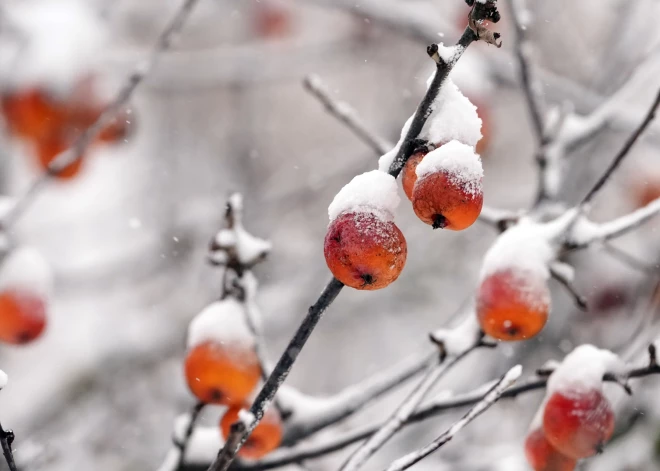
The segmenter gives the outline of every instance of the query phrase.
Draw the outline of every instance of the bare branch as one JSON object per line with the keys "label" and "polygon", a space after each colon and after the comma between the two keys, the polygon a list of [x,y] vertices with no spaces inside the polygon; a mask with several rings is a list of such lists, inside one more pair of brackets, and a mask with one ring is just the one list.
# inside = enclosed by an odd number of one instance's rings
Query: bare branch
{"label": "bare branch", "polygon": [[588,307],[586,298],[582,295],[579,292],[575,286],[573,280],[573,270],[571,266],[560,262],[555,262],[549,266],[550,270],[551,276],[563,286],[574,299],[577,306],[582,310],[586,311]]}
{"label": "bare branch", "polygon": [[650,265],[630,254],[626,251],[610,243],[607,242],[602,244],[604,251],[621,262],[634,269],[644,273],[657,273],[660,269],[657,265]]}
{"label": "bare branch", "polygon": [[12,449],[12,444],[15,438],[14,434],[12,430],[5,430],[0,423],[0,443],[2,447],[4,457],[10,471],[17,471],[18,469],[15,462]]}
{"label": "bare branch", "polygon": [[568,235],[566,245],[571,248],[584,248],[593,244],[613,239],[623,235],[638,227],[649,220],[660,212],[660,197],[645,206],[629,214],[605,223],[594,223],[583,217],[578,220],[573,228]]}
{"label": "bare branch", "polygon": [[153,49],[148,58],[137,66],[115,98],[104,110],[95,122],[80,135],[71,147],[56,157],[49,165],[47,171],[35,180],[22,196],[18,200],[16,205],[3,221],[3,227],[7,228],[16,221],[32,202],[47,180],[78,160],[93,142],[96,137],[117,115],[127,103],[136,89],[153,69],[162,53],[170,48],[176,36],[182,28],[196,4],[200,0],[184,0],[182,5],[159,36]]}
{"label": "bare branch", "polygon": [[439,364],[434,364],[429,367],[425,376],[394,412],[381,428],[348,459],[340,469],[340,471],[354,471],[358,469],[372,456],[394,435],[400,430],[438,380],[469,353],[478,347],[480,343],[476,343],[461,354],[451,358]]}
{"label": "bare branch", "polygon": [[394,366],[345,389],[332,397],[326,398],[309,398],[314,402],[313,407],[303,408],[306,412],[302,414],[297,413],[295,405],[305,401],[298,396],[298,393],[289,398],[290,392],[285,396],[285,390],[281,389],[280,402],[287,404],[291,403],[291,409],[293,413],[286,425],[286,429],[282,442],[284,446],[293,444],[317,432],[346,418],[362,408],[367,404],[396,387],[419,373],[432,363],[437,362],[437,352],[432,355],[426,354],[413,356]]}
{"label": "bare branch", "polygon": [[428,445],[397,460],[388,467],[386,471],[404,471],[439,449],[441,447],[452,439],[460,431],[468,424],[484,412],[500,399],[505,390],[515,383],[522,373],[522,369],[521,365],[517,365],[508,371],[490,390],[481,401],[474,405],[460,420],[455,423],[445,432]]}
{"label": "bare branch", "polygon": [[306,90],[320,101],[328,112],[339,120],[359,138],[370,147],[374,150],[377,155],[382,155],[388,152],[394,145],[383,139],[367,126],[352,107],[346,103],[337,101],[333,98],[325,85],[317,75],[308,75],[303,82]]}
{"label": "bare branch", "polygon": [[478,220],[494,227],[502,232],[507,229],[510,225],[516,223],[520,216],[521,215],[517,212],[484,206],[479,216]]}
{"label": "bare branch", "polygon": [[529,114],[531,118],[532,124],[537,140],[541,146],[545,143],[546,138],[545,133],[545,116],[538,92],[540,85],[532,76],[530,56],[530,45],[528,41],[527,32],[529,13],[523,4],[523,0],[508,0],[507,2],[516,31],[514,45],[516,56],[518,60],[520,80],[522,84]]}
{"label": "bare branch", "polygon": [[579,206],[584,206],[589,204],[593,198],[609,179],[630,151],[639,138],[644,132],[653,120],[657,109],[660,104],[660,90],[655,99],[641,123],[628,139],[622,148],[607,168],[604,173],[584,198]]}

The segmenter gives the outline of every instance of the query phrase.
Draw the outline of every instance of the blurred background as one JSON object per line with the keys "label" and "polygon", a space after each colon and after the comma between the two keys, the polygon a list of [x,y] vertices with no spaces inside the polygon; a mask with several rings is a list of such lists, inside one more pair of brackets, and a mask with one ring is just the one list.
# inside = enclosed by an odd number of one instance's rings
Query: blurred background
{"label": "blurred background", "polygon": [[[328,113],[301,85],[306,74],[319,74],[335,98],[350,103],[372,129],[391,142],[397,141],[403,122],[415,111],[434,66],[424,50],[431,41],[454,44],[467,21],[468,8],[462,0],[201,0],[172,50],[164,53],[157,66],[131,99],[131,130],[116,143],[94,146],[75,178],[49,182],[9,234],[17,244],[36,247],[54,270],[55,285],[44,336],[26,346],[0,345],[0,366],[11,379],[0,395],[0,421],[15,431],[17,459],[23,470],[156,470],[171,445],[173,419],[194,403],[183,378],[186,327],[191,318],[219,294],[220,276],[205,260],[209,240],[222,225],[225,199],[232,190],[245,195],[245,226],[253,233],[274,242],[272,254],[257,270],[267,347],[273,360],[279,356],[300,321],[330,277],[322,253],[329,202],[353,176],[376,167],[378,156]],[[396,218],[410,247],[406,267],[396,284],[376,293],[345,290],[326,314],[295,365],[288,382],[307,394],[328,395],[427,347],[429,331],[454,323],[477,285],[482,256],[498,234],[482,222],[461,233],[434,231],[417,219],[404,198]],[[529,27],[533,65],[548,105],[570,104],[578,114],[588,114],[621,89],[619,113],[568,158],[561,195],[569,204],[582,197],[643,115],[658,87],[657,17],[660,3],[652,0],[527,1],[533,20]],[[181,5],[180,0],[3,0],[0,4],[0,73],[3,93],[38,85],[61,94],[91,71],[100,100],[111,98],[138,62],[147,56],[163,27]],[[472,355],[443,381],[438,390],[467,391],[522,361],[528,372],[586,342],[630,355],[630,360],[643,361],[643,348],[629,352],[636,340],[649,341],[657,310],[650,300],[660,249],[655,222],[614,243],[644,263],[635,269],[601,247],[575,255],[576,285],[590,299],[590,312],[580,312],[563,289],[553,283],[553,311],[548,325],[539,338]],[[536,194],[535,144],[512,50],[514,34],[506,2],[501,2],[503,49],[473,44],[451,76],[482,116],[485,204],[515,210],[530,207]],[[449,447],[417,465],[416,470],[526,470],[521,443],[543,393],[535,392],[499,404],[463,432]],[[633,384],[637,395],[620,403],[617,418],[621,435],[606,448],[605,454],[582,464],[585,470],[660,470],[656,446],[660,431],[659,380],[649,377]],[[597,200],[593,214],[600,221],[622,215],[660,195],[659,126],[655,124]],[[0,139],[0,191],[18,196],[41,172],[33,147],[5,131]],[[377,469],[433,438],[460,414],[459,410],[404,430],[364,469]],[[408,391],[410,385],[319,436],[324,437],[384,419]],[[310,469],[334,470],[346,455],[344,451],[307,464]],[[219,411],[209,410],[201,423],[216,424]]]}

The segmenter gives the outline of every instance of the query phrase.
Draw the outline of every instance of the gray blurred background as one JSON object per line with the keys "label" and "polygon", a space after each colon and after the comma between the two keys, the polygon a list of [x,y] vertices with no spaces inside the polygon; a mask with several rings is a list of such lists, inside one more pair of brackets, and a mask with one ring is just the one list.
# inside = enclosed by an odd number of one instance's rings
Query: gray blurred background
{"label": "gray blurred background", "polygon": [[[373,0],[362,3],[342,0],[202,0],[186,25],[174,50],[166,53],[132,100],[137,118],[135,133],[122,145],[95,150],[78,180],[49,184],[16,227],[16,240],[39,248],[56,272],[56,291],[45,336],[27,347],[0,346],[0,366],[11,378],[0,396],[0,421],[16,433],[17,458],[23,470],[156,470],[171,444],[172,420],[193,404],[182,374],[186,325],[193,316],[219,294],[219,274],[204,262],[209,239],[222,224],[225,197],[233,190],[245,194],[246,228],[275,244],[269,260],[257,269],[267,348],[275,360],[329,278],[322,251],[329,201],[355,175],[376,167],[377,157],[301,87],[305,74],[320,74],[335,98],[349,102],[382,137],[396,142],[402,125],[418,104],[433,66],[424,51],[434,31],[438,42],[454,43],[463,28],[468,9],[462,0]],[[428,332],[457,320],[456,313],[475,290],[482,257],[497,233],[482,222],[461,233],[433,231],[417,219],[404,198],[396,220],[408,240],[409,258],[399,281],[377,293],[344,290],[319,325],[291,373],[289,383],[309,394],[331,394],[427,346]],[[589,113],[639,70],[642,74],[617,120],[570,156],[562,194],[571,203],[581,197],[639,120],[657,87],[657,19],[660,3],[653,0],[529,0],[535,20],[530,27],[534,63],[548,104],[571,102],[578,112]],[[442,382],[438,390],[466,391],[502,373],[516,362],[523,362],[528,373],[584,342],[620,351],[639,336],[639,326],[657,314],[639,289],[651,275],[632,269],[601,250],[589,250],[575,257],[577,287],[593,301],[591,312],[579,312],[564,290],[553,284],[553,313],[540,338],[474,354]],[[503,50],[476,43],[459,63],[453,79],[488,118],[488,144],[483,156],[486,205],[511,209],[528,208],[536,192],[533,134],[517,77],[510,14],[502,4]],[[498,404],[440,453],[417,465],[418,470],[526,470],[521,450],[525,432],[543,393],[533,393]],[[88,2],[108,32],[108,41],[99,54],[101,75],[115,87],[147,52],[181,1],[170,0],[97,0]],[[586,463],[584,470],[660,470],[654,449],[660,427],[657,378],[635,382],[636,396],[622,403],[618,424],[624,428],[634,408],[645,415],[601,456]],[[596,203],[595,218],[603,221],[635,209],[640,194],[649,187],[660,188],[657,124],[633,153]],[[3,193],[18,195],[37,174],[22,145],[3,137],[0,173]],[[375,470],[437,435],[461,410],[406,429],[365,468]],[[616,243],[654,267],[658,256],[657,224],[651,224]],[[328,436],[383,419],[407,391],[407,387],[319,436]],[[308,463],[310,470],[335,470],[346,452]],[[414,27],[383,23],[380,10]],[[214,425],[219,412],[211,410],[202,423]],[[8,11],[21,1],[3,0],[1,9]]]}

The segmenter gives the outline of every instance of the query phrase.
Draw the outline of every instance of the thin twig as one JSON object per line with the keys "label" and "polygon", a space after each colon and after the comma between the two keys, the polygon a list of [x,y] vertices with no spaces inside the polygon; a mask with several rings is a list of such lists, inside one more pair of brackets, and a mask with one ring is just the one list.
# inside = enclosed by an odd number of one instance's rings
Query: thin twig
{"label": "thin twig", "polygon": [[514,43],[514,47],[519,66],[519,73],[525,96],[528,111],[530,115],[533,127],[538,143],[542,146],[545,141],[545,132],[544,115],[537,91],[539,85],[532,75],[531,66],[529,55],[529,44],[527,36],[527,27],[525,19],[528,14],[521,3],[524,0],[508,0],[509,9],[516,31]]}
{"label": "thin twig", "polygon": [[452,439],[456,434],[500,399],[504,391],[510,387],[520,376],[522,372],[522,365],[517,365],[508,371],[490,390],[483,399],[471,408],[460,420],[455,423],[445,432],[428,445],[397,460],[388,467],[386,471],[404,471],[439,449],[441,447]]}
{"label": "thin twig", "polygon": [[12,448],[12,444],[15,437],[13,431],[4,429],[0,423],[0,443],[2,447],[4,457],[10,471],[18,471],[18,469],[14,459]]}
{"label": "thin twig", "polygon": [[650,265],[641,260],[622,249],[606,241],[603,245],[604,251],[621,262],[637,271],[649,274],[656,274],[660,271],[660,267],[657,265]]}
{"label": "thin twig", "polygon": [[414,412],[430,390],[446,372],[459,362],[470,352],[480,345],[476,344],[461,354],[451,358],[439,364],[434,364],[429,367],[425,376],[393,413],[378,432],[352,454],[340,469],[340,471],[354,471],[360,468],[372,456],[393,436],[402,428],[404,424]]}
{"label": "thin twig", "polygon": [[588,307],[586,298],[580,293],[574,284],[572,279],[568,276],[555,264],[550,266],[550,272],[552,277],[562,285],[573,298],[576,304],[581,310],[586,311]]}
{"label": "thin twig", "polygon": [[394,145],[383,139],[375,132],[368,127],[353,108],[344,102],[340,102],[334,99],[320,77],[316,75],[308,75],[303,82],[305,89],[320,101],[328,112],[335,117],[365,143],[374,150],[377,155],[382,155],[388,152]]}
{"label": "thin twig", "polygon": [[15,222],[29,206],[49,178],[59,173],[68,166],[74,163],[81,158],[96,137],[116,116],[127,103],[136,89],[154,68],[162,52],[170,48],[177,34],[181,30],[193,9],[200,0],[185,0],[181,6],[159,36],[153,49],[148,58],[137,66],[115,98],[103,111],[96,121],[79,136],[71,147],[57,156],[49,165],[47,171],[35,180],[18,200],[16,205],[3,221],[3,225],[5,229]]}
{"label": "thin twig", "polygon": [[[275,453],[255,463],[241,463],[241,469],[253,471],[258,471],[277,468],[303,460],[318,458],[343,449],[348,446],[372,436],[385,425],[380,423],[341,434],[325,442],[302,446],[289,450],[283,450]],[[430,419],[446,411],[473,405],[483,400],[489,390],[494,385],[492,381],[469,392],[448,398],[444,397],[434,400],[423,406],[408,418],[404,426]],[[502,394],[502,398],[513,398],[528,392],[540,390],[546,387],[548,378],[534,376],[508,389]],[[660,374],[660,367],[655,360],[655,346],[649,345],[649,364],[644,367],[631,369],[622,375],[617,375],[617,378],[641,378],[652,375]],[[613,374],[607,374],[603,376],[603,381],[612,382],[616,381]],[[187,467],[185,471],[199,471],[194,467]]]}
{"label": "thin twig", "polygon": [[629,153],[631,149],[653,120],[655,116],[658,106],[660,106],[660,90],[648,111],[645,117],[640,124],[634,131],[627,141],[603,174],[587,194],[579,205],[583,207],[589,204],[593,198],[609,179],[625,158]]}

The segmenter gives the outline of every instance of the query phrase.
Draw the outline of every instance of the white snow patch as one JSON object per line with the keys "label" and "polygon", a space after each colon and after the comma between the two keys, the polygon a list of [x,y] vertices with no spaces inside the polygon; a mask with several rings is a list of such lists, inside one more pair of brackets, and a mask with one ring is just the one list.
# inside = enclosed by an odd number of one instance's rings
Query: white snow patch
{"label": "white snow patch", "polygon": [[249,430],[252,426],[256,420],[256,418],[253,413],[248,410],[244,409],[240,409],[238,413],[238,417],[245,427],[245,428]]}
{"label": "white snow patch", "polygon": [[[420,139],[425,139],[436,145],[456,140],[464,144],[474,147],[482,137],[481,130],[482,122],[477,113],[477,108],[463,95],[455,84],[450,79],[446,79],[432,105],[432,111],[419,136]],[[432,80],[433,74],[428,81]]]}
{"label": "white snow patch", "polygon": [[604,373],[622,374],[624,370],[624,363],[618,356],[609,350],[601,349],[589,344],[585,344],[577,347],[565,357],[560,366],[553,372],[548,381],[548,394],[558,391],[580,391],[596,389],[602,392],[603,377]]}
{"label": "white snow patch", "polygon": [[199,313],[191,322],[189,326],[187,344],[188,348],[210,341],[224,345],[237,345],[244,349],[252,349],[255,345],[255,340],[245,320],[245,305],[232,298],[223,300],[212,303]]}
{"label": "white snow patch", "polygon": [[378,170],[373,170],[362,174],[355,177],[338,192],[328,209],[329,218],[331,222],[344,213],[371,213],[384,221],[391,221],[400,202],[395,178],[389,174]]}
{"label": "white snow patch", "polygon": [[481,271],[481,280],[498,271],[510,269],[547,279],[550,277],[549,264],[556,259],[561,243],[562,237],[578,215],[577,210],[571,210],[551,222],[539,223],[527,218],[521,218],[518,224],[501,234],[485,255]]}
{"label": "white snow patch", "polygon": [[476,195],[482,193],[483,167],[479,156],[472,147],[455,140],[453,140],[428,153],[416,168],[416,174],[418,178],[422,179],[427,175],[438,172],[443,172],[447,174],[450,180],[464,188],[469,194]]}
{"label": "white snow patch", "polygon": [[458,356],[470,349],[477,343],[481,335],[480,327],[477,321],[477,316],[471,311],[460,324],[452,328],[441,328],[431,333],[432,338],[436,341],[443,343],[445,351],[448,356]]}
{"label": "white snow patch", "polygon": [[96,68],[104,54],[100,54],[105,37],[105,26],[93,9],[91,3],[83,0],[63,0],[55,2],[48,0],[35,0],[28,2],[14,2],[3,11],[7,16],[7,23],[17,30],[17,37],[22,39],[14,41],[5,41],[0,48],[0,70],[6,71],[6,79],[11,81],[11,85],[30,86],[40,86],[47,85],[57,92],[66,92],[80,78]]}
{"label": "white snow patch", "polygon": [[16,290],[25,291],[37,295],[43,299],[48,300],[52,294],[54,281],[51,268],[47,262],[40,253],[36,249],[29,247],[19,247],[8,254],[0,266],[0,291],[11,290]]}
{"label": "white snow patch", "polygon": [[5,388],[8,382],[8,375],[2,370],[0,370],[0,389],[1,389]]}

